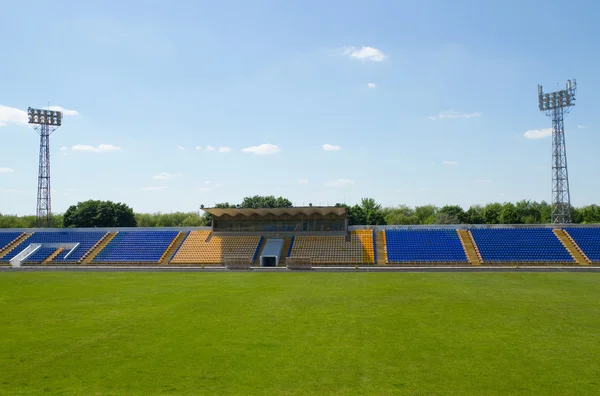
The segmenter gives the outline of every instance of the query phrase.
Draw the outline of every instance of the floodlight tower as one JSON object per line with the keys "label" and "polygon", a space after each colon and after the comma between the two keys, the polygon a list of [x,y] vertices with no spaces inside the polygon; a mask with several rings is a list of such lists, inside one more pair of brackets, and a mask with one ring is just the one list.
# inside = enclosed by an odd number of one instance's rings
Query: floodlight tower
{"label": "floodlight tower", "polygon": [[552,132],[552,170],[553,174],[552,183],[552,197],[551,222],[557,224],[571,223],[571,213],[569,183],[568,177],[566,149],[564,131],[564,116],[569,113],[572,108],[575,104],[575,97],[577,86],[576,80],[567,80],[566,89],[550,93],[544,93],[541,85],[538,86],[539,110],[545,112],[547,116],[551,117],[553,125]]}
{"label": "floodlight tower", "polygon": [[51,198],[49,137],[62,123],[62,113],[58,111],[35,109],[30,107],[28,110],[28,123],[39,133],[40,138],[39,166],[36,215],[37,219],[37,227],[49,227],[51,218]]}

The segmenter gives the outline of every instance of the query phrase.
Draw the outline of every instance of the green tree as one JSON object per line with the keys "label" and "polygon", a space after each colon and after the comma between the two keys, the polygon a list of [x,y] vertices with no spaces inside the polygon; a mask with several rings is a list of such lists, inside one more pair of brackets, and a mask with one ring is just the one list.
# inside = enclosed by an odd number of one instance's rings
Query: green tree
{"label": "green tree", "polygon": [[[447,215],[451,218],[455,218],[457,221],[457,223],[451,223],[453,224],[457,224],[464,223],[465,217],[465,213],[462,207],[457,205],[447,205],[439,209],[438,214],[442,213]],[[437,222],[437,224],[452,224],[450,223],[441,223]]]}
{"label": "green tree", "polygon": [[240,205],[240,208],[282,208],[293,207],[292,203],[289,199],[282,197],[275,198],[274,196],[262,196],[256,195],[252,197],[245,197]]}
{"label": "green tree", "polygon": [[363,210],[361,206],[358,205],[350,206],[343,204],[342,206],[346,208],[348,220],[348,225],[364,225],[366,222],[366,217]]}
{"label": "green tree", "polygon": [[579,209],[579,216],[582,223],[591,224],[596,223],[600,223],[600,206],[596,205],[589,205]]}
{"label": "green tree", "polygon": [[455,215],[439,211],[436,215],[435,220],[435,224],[458,224],[460,223],[460,219]]}
{"label": "green tree", "polygon": [[419,219],[415,213],[415,210],[405,205],[401,205],[393,208],[386,208],[382,210],[386,224],[391,225],[415,225],[419,224]]}
{"label": "green tree", "polygon": [[517,208],[514,204],[510,203],[505,203],[502,207],[500,215],[499,220],[501,224],[517,224],[521,223],[521,219]]}
{"label": "green tree", "polygon": [[134,227],[137,225],[135,216],[133,210],[125,204],[106,201],[88,200],[90,201],[81,202],[68,208],[63,217],[63,226],[66,227]]}
{"label": "green tree", "polygon": [[500,224],[500,217],[502,209],[502,205],[499,203],[489,203],[484,207],[483,214],[485,224]]}
{"label": "green tree", "polygon": [[465,223],[468,224],[483,224],[485,223],[484,212],[484,208],[480,205],[472,205],[465,213]]}
{"label": "green tree", "polygon": [[418,224],[432,224],[435,220],[435,216],[438,210],[437,206],[431,205],[426,205],[422,206],[416,206],[414,210],[414,214],[418,220]]}
{"label": "green tree", "polygon": [[372,198],[362,198],[360,207],[365,220],[364,225],[382,225],[386,224],[383,214],[381,205]]}

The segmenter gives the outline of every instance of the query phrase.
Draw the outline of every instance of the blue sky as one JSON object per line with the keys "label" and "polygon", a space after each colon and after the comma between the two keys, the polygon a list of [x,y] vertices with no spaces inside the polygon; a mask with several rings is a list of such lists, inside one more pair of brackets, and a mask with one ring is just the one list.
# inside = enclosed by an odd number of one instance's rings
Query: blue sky
{"label": "blue sky", "polygon": [[572,200],[576,206],[600,202],[600,190],[596,181],[600,165],[596,91],[600,88],[599,3],[590,1],[442,1],[259,1],[97,2],[33,1],[28,3],[0,0],[0,213],[35,214],[39,138],[22,120],[27,107],[59,106],[67,110],[62,127],[51,137],[53,211],[61,212],[76,202],[94,198],[125,202],[140,212],[190,211],[222,201],[238,202],[245,196],[257,194],[287,196],[297,205],[351,203],[370,195],[385,205],[459,204],[465,206],[493,201],[551,200],[551,139],[528,139],[525,132],[550,128],[552,121],[537,110],[537,83],[549,91],[575,77],[578,82],[577,105],[565,122]]}

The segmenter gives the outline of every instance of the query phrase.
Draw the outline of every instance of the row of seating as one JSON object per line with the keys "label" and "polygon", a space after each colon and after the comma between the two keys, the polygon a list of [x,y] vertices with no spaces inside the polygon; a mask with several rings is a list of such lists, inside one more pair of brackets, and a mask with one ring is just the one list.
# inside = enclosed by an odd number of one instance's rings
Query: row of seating
{"label": "row of seating", "polygon": [[125,231],[117,234],[92,261],[95,263],[118,263],[125,262],[148,263],[157,263],[161,258],[171,243],[178,235],[178,231]]}
{"label": "row of seating", "polygon": [[313,264],[374,264],[374,252],[373,235],[372,231],[366,230],[352,231],[348,242],[345,236],[295,236],[289,257],[309,257]]}
{"label": "row of seating", "polygon": [[421,229],[417,230],[388,230],[384,233],[387,246],[388,260],[391,263],[414,262],[468,262],[462,245],[456,230],[450,229]]}
{"label": "row of seating", "polygon": [[[25,249],[32,244],[63,244],[72,245],[73,247],[62,252],[55,260],[72,263],[76,262],[100,240],[106,234],[103,232],[56,231],[40,231],[34,233],[24,240],[0,260],[3,261],[9,261],[19,254]],[[69,255],[67,259],[64,257]]]}
{"label": "row of seating", "polygon": [[587,257],[593,262],[600,262],[600,228],[567,228],[566,230]]}
{"label": "row of seating", "polygon": [[249,260],[253,260],[261,240],[261,236],[212,236],[210,231],[191,231],[171,261],[174,264],[223,264],[226,258],[243,258]]}
{"label": "row of seating", "polygon": [[567,250],[562,244],[550,228],[506,229],[474,229],[470,231],[482,257],[484,262],[505,262],[509,261],[532,262],[573,262],[574,260]]}
{"label": "row of seating", "polygon": [[57,248],[51,247],[45,247],[41,246],[43,247],[38,248],[35,252],[28,256],[25,260],[26,263],[32,263],[37,264],[41,263],[45,260],[57,250]]}
{"label": "row of seating", "polygon": [[[470,230],[484,263],[507,262],[571,262],[575,261],[550,228],[480,228]],[[467,262],[460,238],[454,229],[409,229],[405,230],[385,230],[383,240],[388,263],[425,262]],[[337,264],[375,263],[374,234],[368,229],[350,232],[348,236],[296,236],[285,255],[292,257],[310,257],[314,264]],[[260,236],[219,236],[203,230],[189,233],[170,262],[176,264],[222,264],[227,257],[254,259],[260,245]],[[178,235],[178,231],[121,231],[102,250],[93,261],[97,263],[138,262],[156,263],[161,259]],[[1,262],[8,262],[32,244],[50,244],[29,257],[26,262],[34,263],[44,261],[61,243],[68,246],[54,259],[53,263],[76,263],[105,236],[107,232],[97,231],[37,231],[0,258]],[[574,227],[564,229],[592,262],[600,262],[600,228]],[[12,231],[0,232],[0,251],[24,234]],[[47,249],[53,250],[44,258]]]}

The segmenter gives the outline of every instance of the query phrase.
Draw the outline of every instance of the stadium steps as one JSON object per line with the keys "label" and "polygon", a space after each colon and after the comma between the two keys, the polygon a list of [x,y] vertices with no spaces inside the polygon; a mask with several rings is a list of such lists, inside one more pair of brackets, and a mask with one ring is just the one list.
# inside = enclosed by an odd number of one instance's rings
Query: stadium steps
{"label": "stadium steps", "polygon": [[387,249],[385,239],[385,231],[377,231],[376,234],[377,257],[377,265],[383,265],[387,264]]}
{"label": "stadium steps", "polygon": [[281,256],[280,258],[279,265],[280,267],[284,267],[287,265],[287,261],[288,253],[290,250],[291,242],[291,238],[287,237],[285,238],[284,239],[284,243]]}
{"label": "stadium steps", "polygon": [[96,257],[108,244],[119,232],[114,233],[108,233],[87,253],[86,253],[78,263],[81,264],[90,264]]}
{"label": "stadium steps", "polygon": [[184,241],[188,234],[188,232],[179,232],[175,239],[171,243],[170,245],[163,254],[162,258],[158,261],[162,265],[167,265],[172,259]]}
{"label": "stadium steps", "polygon": [[0,259],[1,259],[7,255],[15,248],[32,235],[32,234],[23,233],[17,238],[2,249],[0,251]]}
{"label": "stadium steps", "polygon": [[268,239],[264,238],[262,238],[259,243],[260,245],[258,248],[258,254],[256,255],[256,259],[254,260],[252,265],[255,266],[260,266],[260,258],[265,247]]}
{"label": "stadium steps", "polygon": [[468,230],[456,230],[461,241],[466,256],[469,263],[473,265],[481,265],[482,263],[481,257],[470,233]]}
{"label": "stadium steps", "polygon": [[57,248],[53,253],[44,260],[41,263],[45,265],[51,263],[54,258],[55,258],[65,250],[65,248],[64,248],[60,247],[62,248]]}
{"label": "stadium steps", "polygon": [[554,233],[568,251],[572,257],[578,265],[592,265],[591,261],[579,247],[568,233],[567,231],[560,229],[554,229],[553,231]]}

